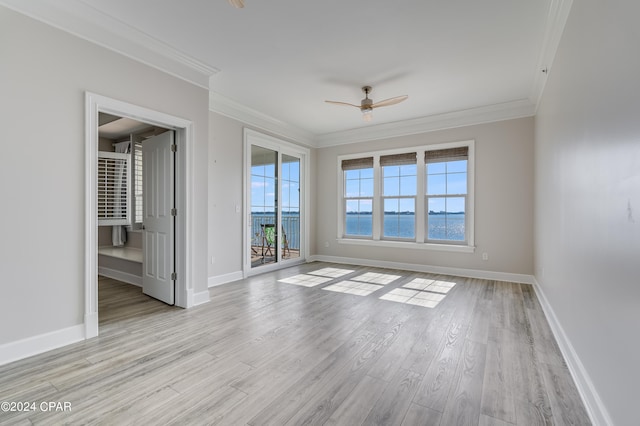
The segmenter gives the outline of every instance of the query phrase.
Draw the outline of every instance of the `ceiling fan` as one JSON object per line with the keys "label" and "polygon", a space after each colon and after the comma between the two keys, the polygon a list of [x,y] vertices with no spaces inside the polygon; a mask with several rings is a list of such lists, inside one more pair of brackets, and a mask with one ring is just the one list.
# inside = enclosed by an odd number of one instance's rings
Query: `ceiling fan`
{"label": "ceiling fan", "polygon": [[231,5],[237,8],[243,8],[244,6],[244,0],[228,0]]}
{"label": "ceiling fan", "polygon": [[373,100],[368,97],[372,90],[372,86],[365,86],[361,88],[365,94],[365,98],[361,100],[361,104],[359,105],[343,102],[325,100],[326,104],[327,103],[338,105],[351,106],[361,109],[360,110],[363,114],[363,120],[368,122],[372,120],[372,112],[374,108],[393,105],[401,102],[407,99],[409,95],[404,95],[391,98],[378,102],[374,103]]}

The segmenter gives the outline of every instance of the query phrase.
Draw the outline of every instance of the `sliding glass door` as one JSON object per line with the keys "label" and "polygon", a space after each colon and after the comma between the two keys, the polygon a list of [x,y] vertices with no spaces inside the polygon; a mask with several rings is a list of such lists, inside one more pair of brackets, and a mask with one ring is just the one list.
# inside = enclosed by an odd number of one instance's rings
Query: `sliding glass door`
{"label": "sliding glass door", "polygon": [[303,183],[304,155],[279,144],[275,145],[263,135],[256,138],[248,138],[245,146],[247,151],[247,188],[245,189],[248,220],[245,250],[246,256],[245,269],[254,270],[285,263],[303,258],[304,237],[303,196]]}
{"label": "sliding glass door", "polygon": [[251,234],[252,238],[251,247],[251,267],[260,266],[278,261],[277,250],[278,226],[278,169],[277,164],[278,152],[255,145],[251,145]]}
{"label": "sliding glass door", "polygon": [[282,154],[281,175],[281,184],[282,188],[281,193],[281,202],[282,206],[281,211],[281,229],[282,259],[292,259],[300,257],[300,158],[285,154]]}

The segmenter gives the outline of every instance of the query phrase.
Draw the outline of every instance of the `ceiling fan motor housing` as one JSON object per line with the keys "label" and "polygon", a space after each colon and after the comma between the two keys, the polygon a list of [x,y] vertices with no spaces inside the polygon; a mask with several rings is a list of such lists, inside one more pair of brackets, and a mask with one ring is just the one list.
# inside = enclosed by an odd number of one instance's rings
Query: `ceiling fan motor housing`
{"label": "ceiling fan motor housing", "polygon": [[365,98],[361,100],[361,104],[360,108],[362,112],[371,112],[372,110],[373,100],[368,98],[368,96],[372,89],[371,86],[364,86],[362,89],[365,94]]}

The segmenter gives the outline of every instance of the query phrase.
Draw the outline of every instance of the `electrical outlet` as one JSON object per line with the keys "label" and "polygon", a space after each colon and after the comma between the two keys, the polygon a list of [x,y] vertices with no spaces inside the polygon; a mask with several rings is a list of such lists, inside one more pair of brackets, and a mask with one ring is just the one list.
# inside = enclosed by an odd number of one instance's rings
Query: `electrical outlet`
{"label": "electrical outlet", "polygon": [[489,260],[489,256],[488,253],[484,252],[483,254],[482,252],[482,259],[483,261],[487,261]]}
{"label": "electrical outlet", "polygon": [[325,241],[324,246],[328,248],[329,246],[329,242],[327,241]]}
{"label": "electrical outlet", "polygon": [[213,255],[211,258],[211,264],[214,264],[215,262],[215,258]]}

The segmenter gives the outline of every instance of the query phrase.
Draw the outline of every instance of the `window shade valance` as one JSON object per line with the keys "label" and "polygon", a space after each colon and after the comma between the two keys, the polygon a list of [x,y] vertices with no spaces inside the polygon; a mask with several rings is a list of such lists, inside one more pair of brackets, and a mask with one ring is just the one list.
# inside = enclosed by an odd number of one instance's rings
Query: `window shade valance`
{"label": "window shade valance", "polygon": [[342,160],[342,170],[353,170],[369,168],[373,168],[373,157],[366,157],[364,158],[350,159],[346,160]]}
{"label": "window shade valance", "polygon": [[450,161],[457,161],[464,160],[468,159],[468,147],[455,147],[457,148],[452,148],[437,150],[425,151],[425,163],[445,162]]}
{"label": "window shade valance", "polygon": [[380,166],[395,166],[417,164],[417,153],[415,152],[408,153],[389,155],[380,156]]}

